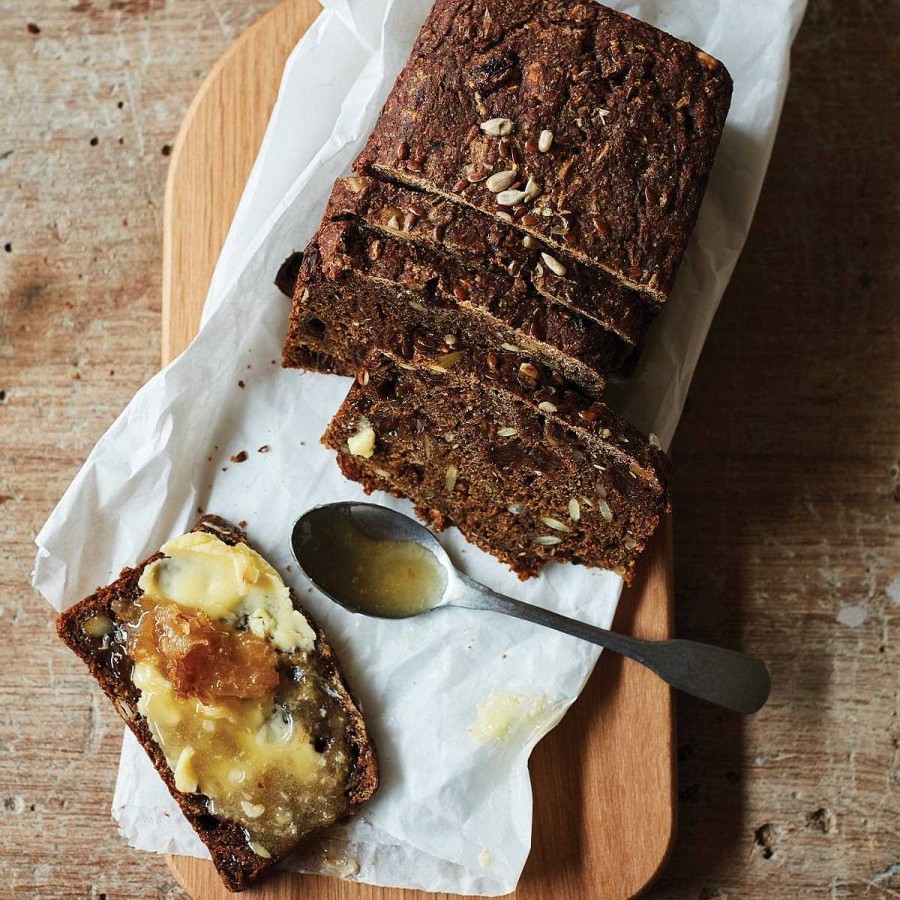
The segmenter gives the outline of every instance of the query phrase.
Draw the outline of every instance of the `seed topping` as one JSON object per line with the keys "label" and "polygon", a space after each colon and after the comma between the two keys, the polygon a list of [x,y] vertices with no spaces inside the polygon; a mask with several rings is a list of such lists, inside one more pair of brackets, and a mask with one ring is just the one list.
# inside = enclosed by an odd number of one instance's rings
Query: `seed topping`
{"label": "seed topping", "polygon": [[529,176],[525,188],[525,192],[526,198],[529,202],[539,196],[542,190],[542,186],[537,181],[530,177]]}
{"label": "seed topping", "polygon": [[452,464],[447,467],[445,478],[445,488],[448,493],[452,493],[456,485],[458,476],[458,468]]}
{"label": "seed topping", "polygon": [[508,189],[500,192],[496,195],[496,200],[499,205],[509,207],[517,205],[527,199],[527,192],[522,190]]}
{"label": "seed topping", "polygon": [[610,524],[613,520],[613,514],[606,500],[602,498],[598,500],[598,508],[603,518]]}
{"label": "seed topping", "polygon": [[513,129],[513,124],[510,119],[503,117],[496,117],[485,121],[480,124],[481,130],[485,133],[492,136],[505,136],[510,134]]}
{"label": "seed topping", "polygon": [[558,259],[545,252],[541,252],[541,258],[550,271],[560,277],[564,277],[567,272],[567,268]]}
{"label": "seed topping", "polygon": [[497,172],[487,178],[485,185],[490,192],[495,193],[499,193],[507,190],[513,183],[516,180],[517,174],[514,170],[509,169]]}
{"label": "seed topping", "polygon": [[550,517],[542,517],[541,522],[551,529],[562,532],[570,532],[571,528],[556,518]]}

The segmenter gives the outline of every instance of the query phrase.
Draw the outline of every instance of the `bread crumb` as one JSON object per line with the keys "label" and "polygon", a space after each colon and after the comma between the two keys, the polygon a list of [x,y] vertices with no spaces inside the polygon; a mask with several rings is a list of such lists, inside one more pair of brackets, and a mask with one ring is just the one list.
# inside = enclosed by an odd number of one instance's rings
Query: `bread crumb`
{"label": "bread crumb", "polygon": [[230,457],[231,462],[236,463],[242,463],[248,459],[247,451],[243,450]]}

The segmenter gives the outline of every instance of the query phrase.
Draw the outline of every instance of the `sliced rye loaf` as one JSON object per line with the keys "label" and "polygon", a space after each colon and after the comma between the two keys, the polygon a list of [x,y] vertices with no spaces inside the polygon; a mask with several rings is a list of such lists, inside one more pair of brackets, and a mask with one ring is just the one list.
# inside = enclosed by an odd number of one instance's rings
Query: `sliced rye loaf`
{"label": "sliced rye loaf", "polygon": [[[542,242],[521,232],[508,223],[440,196],[367,176],[337,179],[322,221],[348,220],[363,223],[388,235],[448,253],[473,268],[498,271],[519,277],[547,299],[568,306],[617,334],[623,342],[633,347],[639,342],[643,329],[657,310],[657,305],[639,292],[629,289],[604,272],[584,265],[566,252],[552,249]],[[493,182],[496,188],[505,182]]]}
{"label": "sliced rye loaf", "polygon": [[[158,551],[136,567],[123,569],[118,579],[59,615],[56,628],[62,640],[80,657],[149,756],[166,785],[192,827],[209,850],[218,873],[229,890],[241,892],[306,840],[336,820],[351,814],[359,804],[370,798],[379,784],[376,757],[362,717],[338,668],[338,663],[320,628],[292,597],[293,608],[301,614],[314,634],[314,650],[305,654],[303,660],[278,656],[279,697],[299,716],[305,709],[314,723],[317,753],[319,746],[346,748],[348,757],[339,795],[328,798],[328,815],[291,837],[288,845],[271,854],[252,840],[251,828],[259,813],[251,804],[246,822],[223,817],[215,812],[208,796],[176,789],[176,775],[139,708],[142,694],[132,679],[135,665],[126,633],[128,614],[143,596],[138,582],[147,567],[165,557]],[[247,543],[245,532],[221,518],[208,515],[200,519],[193,531],[212,535],[228,546]],[[301,693],[291,693],[302,669],[305,686]],[[300,797],[286,800],[300,804]]]}

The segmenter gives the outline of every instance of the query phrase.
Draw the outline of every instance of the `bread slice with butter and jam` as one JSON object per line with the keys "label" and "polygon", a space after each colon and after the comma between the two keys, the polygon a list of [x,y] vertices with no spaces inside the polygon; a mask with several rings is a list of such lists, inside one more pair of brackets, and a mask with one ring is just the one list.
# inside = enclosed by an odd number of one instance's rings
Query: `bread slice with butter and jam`
{"label": "bread slice with butter and jam", "polygon": [[250,547],[242,530],[216,516],[204,516],[192,531],[173,540],[135,568],[124,568],[118,579],[62,613],[56,622],[60,638],[82,659],[142,745],[186,817],[208,849],[224,884],[232,891],[243,890],[312,835],[350,814],[377,790],[377,759],[362,717],[345,684],[334,655],[317,624],[298,605],[277,571]]}

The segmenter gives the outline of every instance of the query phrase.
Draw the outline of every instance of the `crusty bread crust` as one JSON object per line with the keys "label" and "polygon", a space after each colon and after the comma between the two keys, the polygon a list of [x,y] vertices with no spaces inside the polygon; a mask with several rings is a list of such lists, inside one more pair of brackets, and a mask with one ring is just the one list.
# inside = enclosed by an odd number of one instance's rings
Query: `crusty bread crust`
{"label": "crusty bread crust", "polygon": [[[139,692],[130,679],[130,672],[119,672],[98,658],[90,640],[83,631],[83,623],[95,615],[104,615],[115,621],[112,605],[115,600],[136,599],[140,594],[138,582],[145,567],[163,556],[159,551],[134,568],[124,568],[118,579],[59,615],[56,624],[59,636],[83,661],[145,750],[187,819],[209,850],[216,868],[227,888],[232,891],[243,891],[284,857],[295,851],[308,835],[283,854],[265,860],[248,849],[244,828],[240,824],[209,814],[203,794],[181,792],[175,787],[174,775],[143,717],[137,711]],[[354,753],[347,795],[349,805],[346,815],[373,795],[378,785],[377,760],[362,717],[340,672],[337,661],[318,624],[299,604],[292,593],[293,606],[302,613],[316,634],[314,654],[320,673],[340,699],[340,704],[348,718],[348,739]],[[200,519],[193,530],[212,533],[228,544],[249,543],[243,531],[220,517],[207,515]]]}

